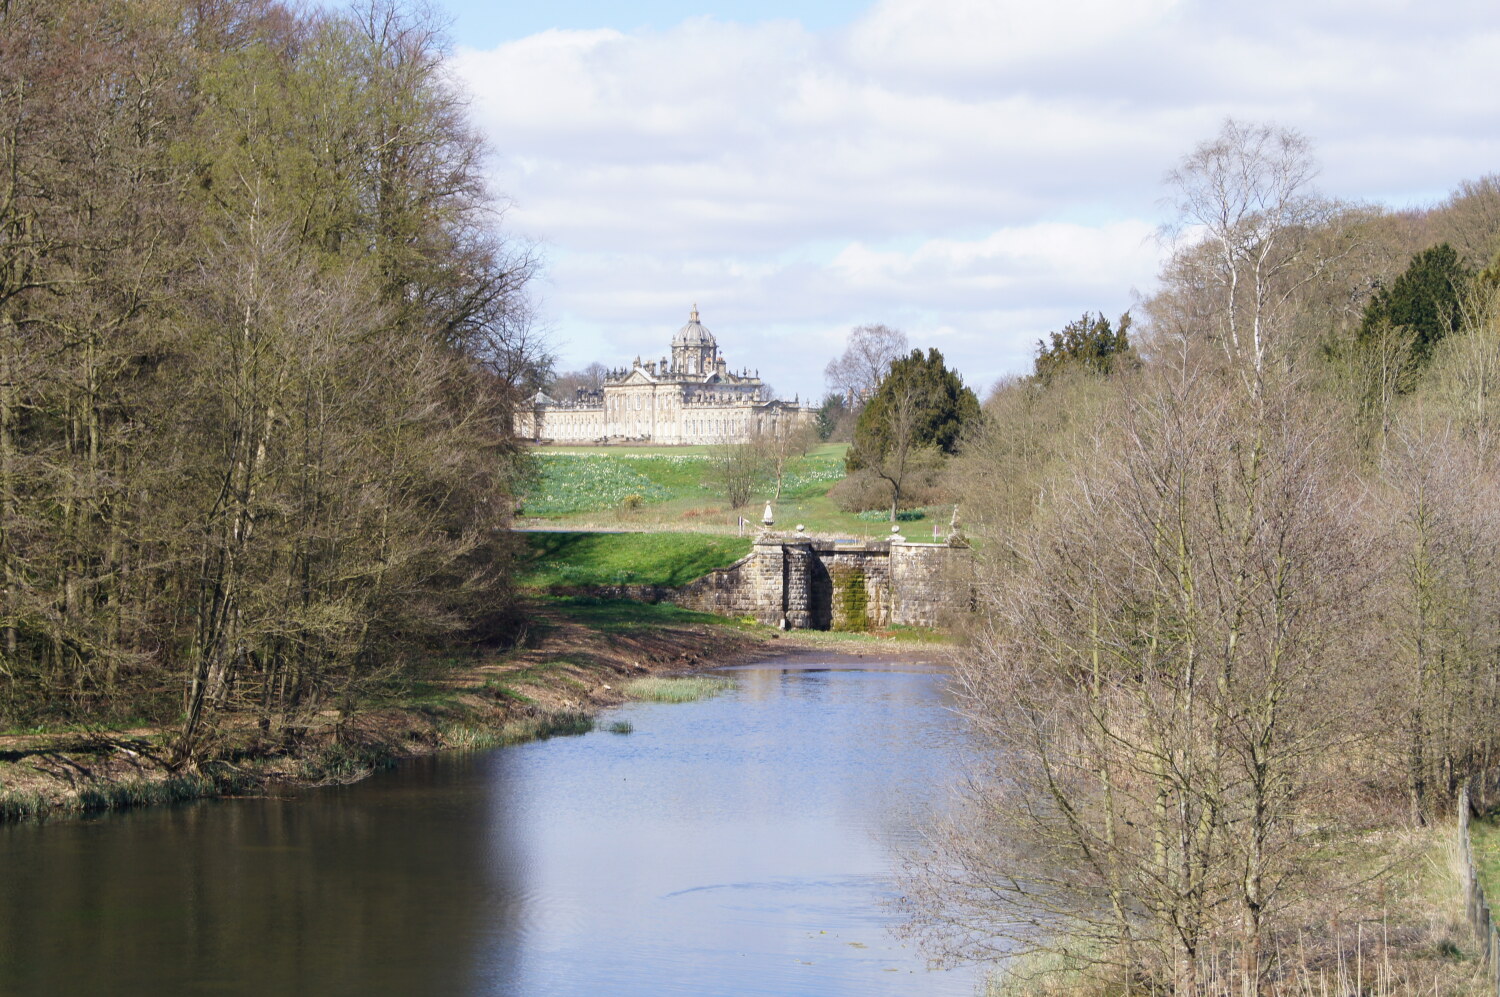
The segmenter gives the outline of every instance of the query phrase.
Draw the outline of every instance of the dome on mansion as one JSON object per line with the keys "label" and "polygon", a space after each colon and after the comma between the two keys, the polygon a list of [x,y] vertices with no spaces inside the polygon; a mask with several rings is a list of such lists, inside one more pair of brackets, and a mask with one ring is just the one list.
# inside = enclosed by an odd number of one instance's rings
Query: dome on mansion
{"label": "dome on mansion", "polygon": [[781,426],[810,420],[812,410],[797,403],[774,400],[760,378],[748,370],[730,371],[712,333],[700,322],[696,304],[688,321],[671,340],[670,355],[653,362],[636,358],[631,368],[608,371],[601,389],[578,388],[573,399],[554,400],[540,391],[514,419],[516,434],[542,442],[649,442],[661,444],[699,444],[743,441]]}
{"label": "dome on mansion", "polygon": [[687,346],[717,346],[716,341],[711,333],[699,320],[699,313],[695,303],[691,312],[689,322],[682,327],[673,339],[671,344],[673,348]]}

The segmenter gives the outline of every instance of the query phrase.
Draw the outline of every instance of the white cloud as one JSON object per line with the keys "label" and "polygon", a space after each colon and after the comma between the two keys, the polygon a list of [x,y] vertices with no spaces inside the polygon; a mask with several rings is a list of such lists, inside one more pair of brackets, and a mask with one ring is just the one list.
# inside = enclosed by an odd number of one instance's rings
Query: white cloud
{"label": "white cloud", "polygon": [[973,240],[937,238],[903,249],[852,242],[824,263],[748,263],[733,257],[672,259],[621,254],[569,254],[552,268],[554,285],[577,288],[566,299],[582,347],[617,359],[658,356],[695,301],[732,364],[758,364],[777,387],[809,396],[821,391],[821,371],[853,324],[880,321],[906,329],[915,343],[939,347],[972,382],[982,386],[1029,363],[1036,338],[1088,309],[1118,313],[1129,306],[1131,288],[1146,286],[1158,269],[1161,251],[1150,225],[1140,220],[1092,226],[1051,222],[997,231]]}
{"label": "white cloud", "polygon": [[1149,280],[1157,268],[1159,256],[1154,227],[1138,220],[1091,227],[1068,223],[1049,222],[998,231],[978,240],[934,239],[908,253],[875,251],[854,243],[833,259],[828,269],[852,285],[894,301],[940,295],[943,303],[981,308],[1005,296],[1023,296],[1033,301],[1055,289],[1079,298],[1089,293],[1117,296],[1126,288]]}
{"label": "white cloud", "polygon": [[453,64],[496,151],[495,185],[516,199],[508,223],[548,241],[556,259],[545,291],[568,365],[657,354],[695,297],[734,361],[764,339],[774,384],[809,395],[821,386],[821,368],[849,326],[868,320],[904,324],[915,341],[941,346],[974,381],[1026,363],[1033,340],[1087,309],[1117,310],[1150,281],[1159,250],[1147,237],[1158,220],[1163,172],[1229,115],[1296,126],[1311,135],[1324,162],[1323,187],[1344,198],[1423,195],[1500,167],[1500,106],[1492,100],[1500,64],[1500,9],[1479,0],[1419,5],[1395,0],[1266,0],[1255,5],[1224,5],[1205,0],[1075,0],[1042,4],[989,0],[882,0],[846,29],[815,34],[788,20],[751,26],[697,18],[662,32],[548,31],[485,52],[461,51]]}
{"label": "white cloud", "polygon": [[849,47],[855,63],[872,72],[907,71],[946,77],[1056,68],[1059,54],[1085,55],[1155,23],[1177,5],[1177,0],[1080,0],[1046,3],[986,0],[949,0],[937,4],[926,0],[881,0],[850,32]]}

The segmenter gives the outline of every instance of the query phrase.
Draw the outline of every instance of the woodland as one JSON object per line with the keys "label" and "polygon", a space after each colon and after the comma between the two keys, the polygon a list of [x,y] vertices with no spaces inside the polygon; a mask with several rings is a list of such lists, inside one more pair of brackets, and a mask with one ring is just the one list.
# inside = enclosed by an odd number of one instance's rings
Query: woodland
{"label": "woodland", "polygon": [[917,864],[910,898],[919,932],[952,959],[1011,957],[1014,992],[1309,993],[1473,992],[1473,939],[1447,919],[1464,905],[1456,885],[1446,887],[1454,815],[1467,787],[1476,813],[1495,806],[1500,709],[1500,177],[1468,181],[1432,208],[1395,211],[1320,194],[1311,142],[1285,128],[1229,121],[1168,174],[1175,246],[1157,289],[1118,321],[1088,313],[1038,344],[1035,373],[996,385],[951,472],[984,565],[969,645],[958,666],[959,701],[982,747],[965,817],[934,832],[935,852]]}
{"label": "woodland", "polygon": [[508,524],[526,461],[507,431],[518,384],[545,362],[531,328],[526,288],[538,265],[531,248],[498,234],[502,203],[481,180],[483,147],[441,65],[442,35],[425,17],[379,1],[345,14],[298,12],[267,0],[8,0],[0,4],[0,721],[7,727],[141,723],[174,729],[172,764],[188,768],[213,751],[227,720],[277,733],[320,710],[335,709],[408,660],[492,627],[511,607]]}
{"label": "woodland", "polygon": [[[908,892],[917,931],[950,960],[1052,955],[1081,992],[1306,993],[1348,925],[1396,939],[1408,956],[1385,962],[1380,992],[1444,990],[1443,939],[1412,919],[1386,921],[1403,842],[1450,819],[1464,791],[1485,811],[1500,793],[1500,176],[1464,182],[1438,206],[1396,212],[1319,193],[1312,145],[1295,131],[1230,121],[1168,175],[1176,247],[1155,291],[1117,321],[1088,313],[1039,344],[1034,374],[997,384],[981,408],[934,351],[911,353],[891,329],[861,327],[882,379],[839,367],[824,429],[864,405],[850,460],[894,519],[915,468],[958,500],[983,568],[954,692],[980,743],[969,808],[938,833]],[[296,12],[268,0],[0,0],[0,726],[170,727],[172,766],[192,770],[233,728],[275,734],[350,703],[412,661],[492,633],[514,609],[512,516],[532,463],[508,431],[510,409],[549,369],[526,296],[539,262],[531,247],[500,234],[504,203],[482,180],[483,147],[442,67],[442,33],[425,18],[379,0],[350,14]]]}

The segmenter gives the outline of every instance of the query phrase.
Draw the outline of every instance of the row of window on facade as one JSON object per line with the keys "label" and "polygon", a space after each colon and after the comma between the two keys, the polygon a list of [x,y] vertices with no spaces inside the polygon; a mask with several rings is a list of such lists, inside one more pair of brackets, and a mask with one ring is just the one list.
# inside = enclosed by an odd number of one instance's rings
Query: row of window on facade
{"label": "row of window on facade", "polygon": [[[746,419],[734,420],[718,419],[720,420],[689,420],[686,427],[687,433],[696,434],[711,431],[722,433],[726,431],[743,432],[746,428]],[[551,416],[566,426],[578,428],[600,428],[598,417],[586,417],[574,414],[558,414]],[[642,424],[636,423],[636,431],[640,430]],[[757,420],[758,425],[762,425],[760,420]]]}
{"label": "row of window on facade", "polygon": [[[642,407],[642,394],[634,394],[626,403],[623,407],[627,409],[632,409],[639,411]],[[617,412],[621,409],[620,398],[607,403],[607,408]]]}

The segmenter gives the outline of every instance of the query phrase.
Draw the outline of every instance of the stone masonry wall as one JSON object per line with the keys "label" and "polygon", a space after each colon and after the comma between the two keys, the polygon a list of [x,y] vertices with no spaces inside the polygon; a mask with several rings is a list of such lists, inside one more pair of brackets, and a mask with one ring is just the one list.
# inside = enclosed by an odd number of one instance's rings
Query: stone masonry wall
{"label": "stone masonry wall", "polygon": [[891,623],[903,625],[940,626],[957,614],[970,611],[974,602],[972,550],[966,546],[923,543],[893,543],[891,547],[890,570],[893,599]]}
{"label": "stone masonry wall", "polygon": [[786,553],[780,540],[756,540],[750,554],[726,568],[718,569],[678,589],[668,601],[689,609],[732,617],[752,617],[766,625],[779,626],[786,615]]}
{"label": "stone masonry wall", "polygon": [[749,579],[750,574],[759,567],[753,553],[726,568],[716,569],[677,590],[667,601],[686,608],[724,616],[739,617],[756,615],[757,594]]}
{"label": "stone masonry wall", "polygon": [[818,604],[821,611],[814,625],[819,629],[848,630],[858,631],[890,625],[890,602],[889,543],[880,542],[867,545],[825,545],[817,552],[818,560],[828,580],[828,598]]}

